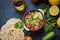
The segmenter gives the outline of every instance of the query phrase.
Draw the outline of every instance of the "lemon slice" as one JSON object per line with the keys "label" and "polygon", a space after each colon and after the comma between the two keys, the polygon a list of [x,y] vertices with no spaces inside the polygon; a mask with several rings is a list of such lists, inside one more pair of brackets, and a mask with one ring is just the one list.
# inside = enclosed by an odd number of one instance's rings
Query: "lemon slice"
{"label": "lemon slice", "polygon": [[58,6],[52,6],[49,11],[52,16],[54,16],[58,15],[59,11],[59,10]]}
{"label": "lemon slice", "polygon": [[60,16],[57,20],[57,24],[59,28],[60,26]]}
{"label": "lemon slice", "polygon": [[25,5],[23,4],[20,6],[15,8],[19,11],[24,11],[25,7]]}

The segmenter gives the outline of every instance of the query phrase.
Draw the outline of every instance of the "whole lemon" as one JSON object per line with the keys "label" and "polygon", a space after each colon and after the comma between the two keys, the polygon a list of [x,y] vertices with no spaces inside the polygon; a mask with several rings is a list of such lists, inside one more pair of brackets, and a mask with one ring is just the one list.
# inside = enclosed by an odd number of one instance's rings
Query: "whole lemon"
{"label": "whole lemon", "polygon": [[49,0],[49,3],[52,5],[59,5],[59,0]]}
{"label": "whole lemon", "polygon": [[57,24],[59,28],[60,26],[60,16],[57,20]]}

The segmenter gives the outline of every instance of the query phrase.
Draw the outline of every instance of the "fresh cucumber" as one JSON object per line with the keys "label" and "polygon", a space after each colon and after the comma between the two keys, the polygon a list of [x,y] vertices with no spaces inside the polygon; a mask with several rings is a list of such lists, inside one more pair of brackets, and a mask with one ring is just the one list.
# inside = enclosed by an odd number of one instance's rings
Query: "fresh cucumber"
{"label": "fresh cucumber", "polygon": [[54,36],[54,32],[51,32],[47,33],[44,37],[43,35],[42,40],[52,40]]}

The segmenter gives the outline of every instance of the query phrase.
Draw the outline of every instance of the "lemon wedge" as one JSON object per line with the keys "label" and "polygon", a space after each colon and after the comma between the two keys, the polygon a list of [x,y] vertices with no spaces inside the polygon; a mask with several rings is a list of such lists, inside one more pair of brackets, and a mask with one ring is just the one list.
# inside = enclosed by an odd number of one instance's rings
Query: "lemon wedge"
{"label": "lemon wedge", "polygon": [[59,10],[58,6],[52,6],[49,11],[52,16],[54,16],[58,15],[59,11]]}

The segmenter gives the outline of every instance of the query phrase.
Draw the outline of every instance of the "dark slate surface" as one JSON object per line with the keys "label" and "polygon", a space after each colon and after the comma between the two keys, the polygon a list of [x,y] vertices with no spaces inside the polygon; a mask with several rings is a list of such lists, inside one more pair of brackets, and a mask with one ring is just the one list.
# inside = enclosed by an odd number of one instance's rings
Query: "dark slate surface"
{"label": "dark slate surface", "polygon": [[[20,18],[22,21],[23,19],[24,12],[23,14],[16,11],[14,7],[13,6],[13,2],[12,4],[13,0],[0,0],[0,29],[1,27],[1,26],[5,24],[8,19],[13,18]],[[32,35],[29,36],[32,36],[33,40],[41,40],[42,36],[47,33],[42,29],[42,30],[36,32],[34,33],[36,34]],[[34,5],[31,1],[32,0],[25,0],[26,8],[25,12],[26,11],[32,9],[38,9],[38,7]],[[56,32],[55,33],[55,36],[53,40],[60,40],[60,29],[56,26],[52,31]],[[25,35],[30,35],[29,34],[30,33],[24,30]]]}

